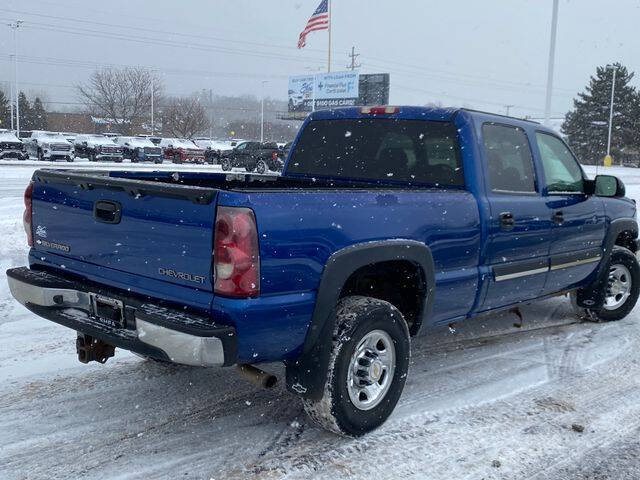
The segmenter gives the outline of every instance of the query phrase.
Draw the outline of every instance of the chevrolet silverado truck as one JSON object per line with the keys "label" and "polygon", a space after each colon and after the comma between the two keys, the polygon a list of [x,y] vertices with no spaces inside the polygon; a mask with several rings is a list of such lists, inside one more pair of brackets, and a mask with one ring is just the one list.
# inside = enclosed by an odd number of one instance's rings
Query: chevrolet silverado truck
{"label": "chevrolet silverado truck", "polygon": [[100,135],[87,135],[81,134],[76,137],[74,141],[75,156],[88,158],[92,162],[104,160],[119,163],[123,162],[123,148],[115,143],[111,138]]}
{"label": "chevrolet silverado truck", "polygon": [[538,123],[463,109],[382,106],[315,111],[305,121],[294,141],[282,176],[196,172],[108,172],[103,174],[45,169],[36,171],[26,190],[24,223],[30,250],[27,266],[7,270],[11,294],[36,315],[76,330],[79,360],[105,362],[119,347],[156,360],[201,366],[250,366],[266,362],[284,362],[288,391],[301,397],[306,411],[321,425],[342,435],[359,436],[381,425],[393,411],[407,378],[412,340],[432,326],[447,326],[552,296],[568,295],[582,318],[600,321],[621,320],[632,310],[639,296],[640,269],[636,257],[638,229],[635,202],[625,197],[625,187],[616,177],[601,175],[589,180],[572,152],[558,135]]}
{"label": "chevrolet silverado truck", "polygon": [[281,157],[281,151],[275,142],[266,142],[262,143],[253,141],[241,142],[231,150],[221,153],[219,161],[224,171],[229,171],[234,167],[242,167],[248,172],[255,172],[263,174],[269,171],[282,171],[284,163]]}

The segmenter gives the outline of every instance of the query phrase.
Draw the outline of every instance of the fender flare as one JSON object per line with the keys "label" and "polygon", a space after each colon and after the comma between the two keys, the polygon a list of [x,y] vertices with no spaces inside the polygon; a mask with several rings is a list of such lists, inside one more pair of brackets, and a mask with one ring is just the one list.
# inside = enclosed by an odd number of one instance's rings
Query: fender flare
{"label": "fender flare", "polygon": [[421,269],[425,286],[425,293],[422,306],[412,333],[415,334],[431,313],[433,305],[435,286],[435,272],[433,258],[429,247],[420,241],[400,239],[396,240],[374,241],[350,246],[337,251],[330,256],[327,262],[318,288],[314,310],[300,356],[295,360],[286,362],[287,389],[304,397],[317,400],[321,397],[326,380],[335,324],[334,312],[343,287],[350,276],[361,267],[387,261],[403,260],[411,262]]}
{"label": "fender flare", "polygon": [[636,219],[626,218],[621,218],[611,221],[603,245],[603,255],[598,267],[594,275],[594,279],[590,284],[585,287],[578,289],[576,298],[578,306],[585,308],[598,309],[604,304],[605,298],[605,285],[608,279],[608,274],[611,254],[616,240],[621,233],[627,231],[631,232],[634,239],[638,237],[638,225]]}

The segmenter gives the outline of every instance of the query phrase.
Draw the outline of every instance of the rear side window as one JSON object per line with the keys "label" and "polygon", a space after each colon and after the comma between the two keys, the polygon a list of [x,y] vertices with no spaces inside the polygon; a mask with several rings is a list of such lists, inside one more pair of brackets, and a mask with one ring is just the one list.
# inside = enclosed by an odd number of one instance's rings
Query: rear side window
{"label": "rear side window", "polygon": [[482,126],[484,147],[486,151],[488,166],[488,176],[491,190],[500,193],[535,193],[535,178],[532,153],[525,133],[521,128],[491,123],[487,123]]}
{"label": "rear side window", "polygon": [[455,126],[451,123],[414,120],[386,119],[376,119],[320,120],[309,123],[303,131],[289,162],[287,172],[318,176],[340,177],[347,179],[390,180],[448,186],[465,186]]}
{"label": "rear side window", "polygon": [[537,143],[542,161],[546,180],[547,188],[549,193],[584,193],[584,182],[581,168],[576,160],[564,142],[550,134],[546,134],[538,131],[536,134]]}

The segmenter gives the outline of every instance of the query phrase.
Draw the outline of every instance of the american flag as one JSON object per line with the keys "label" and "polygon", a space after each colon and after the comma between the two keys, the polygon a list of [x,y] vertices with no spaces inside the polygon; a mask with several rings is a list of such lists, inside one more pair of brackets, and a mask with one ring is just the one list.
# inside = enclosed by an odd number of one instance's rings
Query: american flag
{"label": "american flag", "polygon": [[329,28],[329,21],[328,4],[329,0],[322,0],[320,4],[308,21],[305,28],[300,34],[298,44],[298,48],[303,48],[306,44],[306,36],[311,32],[321,30],[325,30]]}

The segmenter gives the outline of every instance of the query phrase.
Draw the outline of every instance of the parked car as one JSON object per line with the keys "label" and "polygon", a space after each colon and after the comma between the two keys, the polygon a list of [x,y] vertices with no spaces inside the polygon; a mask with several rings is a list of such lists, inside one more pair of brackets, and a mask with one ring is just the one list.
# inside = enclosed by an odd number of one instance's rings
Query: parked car
{"label": "parked car", "polygon": [[262,174],[268,171],[281,171],[283,167],[282,153],[275,142],[267,142],[263,143],[252,141],[248,141],[239,144],[231,150],[221,154],[220,163],[224,171],[229,171],[234,167],[242,167],[249,172],[256,172]]}
{"label": "parked car", "polygon": [[118,162],[122,162],[123,158],[123,148],[115,143],[113,139],[101,135],[81,134],[76,137],[74,147],[76,156],[88,158],[90,162],[104,160]]}
{"label": "parked car", "polygon": [[190,163],[203,164],[205,161],[205,151],[197,146],[193,141],[185,139],[173,138],[161,138],[160,146],[163,150],[164,159],[170,159],[174,164]]}
{"label": "parked car", "polygon": [[10,159],[27,160],[29,157],[24,144],[16,135],[13,131],[3,130],[5,131],[0,131],[0,160],[5,159]]}
{"label": "parked car", "polygon": [[73,146],[62,134],[55,132],[37,131],[33,130],[29,139],[25,143],[27,147],[27,151],[30,155],[35,156],[41,161],[48,161],[65,160],[68,162],[73,162],[74,156]]}
{"label": "parked car", "polygon": [[161,147],[154,145],[148,138],[142,137],[115,137],[115,143],[123,148],[123,158],[131,160],[133,163],[149,161],[159,164],[163,163],[163,157]]}
{"label": "parked car", "polygon": [[26,190],[24,222],[30,249],[27,266],[7,271],[11,294],[35,314],[79,332],[76,346],[80,360],[105,362],[118,347],[167,362],[203,366],[241,365],[244,372],[263,379],[253,364],[284,361],[287,389],[302,398],[305,410],[322,426],[344,435],[359,436],[380,426],[393,411],[407,379],[412,338],[432,327],[478,318],[550,296],[569,294],[580,316],[607,323],[625,318],[636,304],[640,289],[640,267],[636,258],[638,230],[635,202],[626,197],[623,182],[607,174],[589,180],[567,144],[552,130],[534,122],[461,109],[384,106],[317,111],[308,116],[298,133],[282,177],[235,176],[205,172],[180,175],[170,172],[116,172],[101,174],[43,169],[36,171]]}

